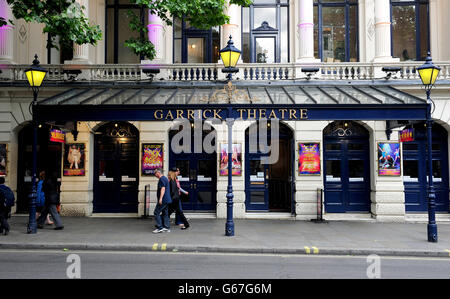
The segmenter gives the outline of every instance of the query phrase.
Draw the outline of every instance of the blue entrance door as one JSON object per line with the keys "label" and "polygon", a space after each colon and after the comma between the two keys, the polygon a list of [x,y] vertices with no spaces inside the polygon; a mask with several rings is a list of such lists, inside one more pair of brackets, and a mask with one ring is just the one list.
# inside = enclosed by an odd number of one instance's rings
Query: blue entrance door
{"label": "blue entrance door", "polygon": [[356,123],[350,122],[334,122],[324,129],[324,178],[325,210],[329,213],[362,212],[370,212],[370,169],[369,134],[363,127]]}
{"label": "blue entrance door", "polygon": [[[415,142],[403,142],[403,157],[405,197],[406,212],[425,212],[428,210],[427,197],[428,177],[427,168],[427,142],[426,129],[424,124],[414,125],[415,131]],[[433,142],[432,148],[433,166],[433,181],[436,193],[436,211],[441,212],[449,212],[449,192],[448,159],[448,150],[447,133],[445,129],[434,123],[432,132]]]}
{"label": "blue entrance door", "polygon": [[[169,163],[170,169],[177,167],[180,171],[179,181],[182,189],[188,192],[188,195],[181,193],[182,209],[189,211],[212,211],[216,210],[217,178],[217,157],[216,153],[195,153],[194,148],[194,136],[192,133],[191,153],[175,153],[170,145],[169,148]],[[172,137],[179,131],[171,131],[169,135],[169,146],[172,142]],[[212,132],[210,131],[203,131],[203,137]]]}

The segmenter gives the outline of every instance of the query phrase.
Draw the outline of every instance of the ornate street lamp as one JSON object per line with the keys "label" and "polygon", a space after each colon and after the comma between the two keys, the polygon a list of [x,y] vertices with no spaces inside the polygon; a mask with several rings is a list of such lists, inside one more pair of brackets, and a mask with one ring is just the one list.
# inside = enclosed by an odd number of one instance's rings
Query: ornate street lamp
{"label": "ornate street lamp", "polygon": [[225,68],[221,70],[223,71],[221,72],[228,73],[228,77],[227,75],[228,80],[232,80],[232,75],[233,73],[237,73],[239,71],[236,67],[237,64],[239,60],[241,53],[241,51],[234,46],[234,42],[232,41],[232,37],[230,34],[229,38],[230,38],[228,42],[226,47],[219,51],[223,63]]}
{"label": "ornate street lamp", "polygon": [[428,166],[428,212],[428,225],[427,229],[428,233],[428,242],[438,242],[437,225],[435,219],[436,195],[433,183],[433,174],[432,151],[432,129],[433,121],[431,116],[432,112],[432,107],[434,104],[431,98],[431,90],[435,83],[441,69],[432,63],[431,53],[429,51],[425,64],[417,68],[419,74],[426,91],[428,105],[427,110],[426,122],[427,130]]}
{"label": "ornate street lamp", "polygon": [[33,136],[32,157],[32,188],[31,192],[29,196],[30,200],[29,222],[28,224],[27,233],[31,234],[35,234],[37,232],[36,213],[37,181],[36,183],[37,173],[37,134],[38,124],[37,124],[35,112],[33,108],[37,105],[37,99],[39,90],[45,77],[46,77],[47,71],[40,66],[37,55],[35,55],[35,58],[31,67],[25,71],[28,81],[33,91],[33,100],[30,106],[31,106],[30,112],[32,113]]}
{"label": "ornate street lamp", "polygon": [[[233,201],[232,174],[232,128],[235,120],[231,116],[231,107],[228,107],[228,114],[229,116],[226,120],[227,125],[228,129],[228,174],[227,201],[227,218],[225,230],[225,236],[234,236],[233,208]],[[227,79],[231,82],[232,78],[232,74],[238,72],[238,68],[236,66],[239,60],[241,53],[241,51],[236,48],[232,40],[231,34],[229,37],[230,39],[224,49],[220,50],[220,54],[222,61],[224,65],[224,70],[223,68],[221,72],[228,73]],[[230,102],[231,105],[231,99]]]}

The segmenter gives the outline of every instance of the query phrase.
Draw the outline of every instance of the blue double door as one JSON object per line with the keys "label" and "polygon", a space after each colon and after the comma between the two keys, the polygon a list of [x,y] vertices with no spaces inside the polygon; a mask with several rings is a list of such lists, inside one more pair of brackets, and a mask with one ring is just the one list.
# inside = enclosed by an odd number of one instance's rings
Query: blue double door
{"label": "blue double door", "polygon": [[[359,130],[343,129],[338,128],[331,131],[335,133],[330,136],[324,135],[324,199],[325,211],[329,213],[364,212],[370,212],[370,162],[369,135],[364,132],[361,127]],[[363,134],[354,134],[359,131]],[[354,124],[355,128],[358,125]]]}
{"label": "blue double door", "polygon": [[[403,176],[405,191],[405,198],[406,212],[426,212],[428,209],[427,192],[428,188],[428,164],[427,159],[428,155],[426,129],[423,123],[415,126],[415,142],[403,142]],[[434,123],[432,135],[433,139],[432,146],[433,172],[433,181],[436,193],[436,212],[449,212],[449,180],[448,157],[448,136],[446,130]]]}
{"label": "blue double door", "polygon": [[[183,190],[189,194],[181,193],[182,209],[188,211],[215,211],[217,203],[216,199],[217,193],[217,153],[208,153],[204,151],[200,153],[196,153],[194,146],[194,134],[192,131],[191,140],[191,149],[187,153],[183,152],[179,153],[174,152],[172,146],[172,139],[178,131],[170,131],[169,138],[169,169],[177,168],[181,171],[178,179]],[[211,133],[211,131],[203,131],[202,141],[206,135]]]}

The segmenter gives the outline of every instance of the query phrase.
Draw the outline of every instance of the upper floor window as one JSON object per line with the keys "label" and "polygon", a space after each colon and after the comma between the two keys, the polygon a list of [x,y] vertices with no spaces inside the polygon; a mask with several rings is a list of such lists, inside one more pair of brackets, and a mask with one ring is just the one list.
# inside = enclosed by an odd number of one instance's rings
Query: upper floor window
{"label": "upper floor window", "polygon": [[315,57],[320,57],[323,62],[354,62],[358,61],[358,0],[314,0],[314,20],[315,28],[314,33],[315,53]]}
{"label": "upper floor window", "polygon": [[209,30],[202,30],[192,27],[186,20],[174,19],[173,24],[173,63],[217,63],[220,59],[219,55],[220,47],[220,31],[219,27],[214,27]]}
{"label": "upper floor window", "polygon": [[127,48],[124,44],[126,40],[133,36],[137,38],[136,33],[129,28],[130,19],[128,15],[128,10],[133,10],[136,15],[140,15],[143,25],[148,24],[148,15],[147,10],[139,8],[135,5],[130,4],[130,0],[107,0],[106,5],[105,40],[106,44],[105,51],[106,63],[111,64],[116,64],[120,63],[124,64],[131,63],[139,63],[144,58],[135,55],[131,49]]}
{"label": "upper floor window", "polygon": [[430,48],[429,33],[429,0],[407,0],[397,1],[391,0],[392,36],[392,56],[400,58],[401,61],[416,60],[425,60],[425,59]]}
{"label": "upper floor window", "polygon": [[289,62],[289,0],[254,0],[251,6],[242,8],[242,58],[244,62],[261,63],[284,63]]}

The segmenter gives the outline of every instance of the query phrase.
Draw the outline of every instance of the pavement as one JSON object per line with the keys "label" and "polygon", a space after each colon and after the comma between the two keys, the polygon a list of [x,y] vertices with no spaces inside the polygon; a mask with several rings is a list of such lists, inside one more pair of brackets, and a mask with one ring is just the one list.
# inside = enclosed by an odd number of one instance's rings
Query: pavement
{"label": "pavement", "polygon": [[9,236],[0,235],[0,249],[49,249],[66,250],[143,251],[236,253],[322,255],[365,255],[376,254],[382,256],[450,257],[450,223],[438,223],[439,243],[428,243],[427,238],[427,225],[422,223],[387,223],[348,221],[332,221],[325,223],[317,223],[306,221],[282,220],[234,220],[235,235],[231,237],[225,236],[225,219],[190,219],[190,229],[182,230],[172,224],[171,232],[152,234],[155,222],[153,219],[119,218],[62,217],[65,228],[60,232],[47,225],[36,234],[26,234],[28,218],[24,216],[13,216],[9,221],[11,228]]}

